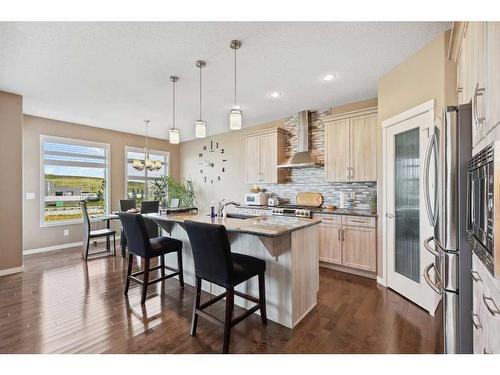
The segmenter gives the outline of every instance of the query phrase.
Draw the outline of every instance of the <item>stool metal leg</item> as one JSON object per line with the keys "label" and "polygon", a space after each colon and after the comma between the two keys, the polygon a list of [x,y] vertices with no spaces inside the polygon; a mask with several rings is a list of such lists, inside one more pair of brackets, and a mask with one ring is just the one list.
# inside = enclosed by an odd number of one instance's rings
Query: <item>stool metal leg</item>
{"label": "stool metal leg", "polygon": [[225,354],[229,352],[230,336],[231,327],[232,323],[232,319],[234,306],[234,288],[226,288],[226,306],[224,326],[224,334],[223,353]]}
{"label": "stool metal leg", "polygon": [[182,249],[177,252],[178,268],[179,275],[178,275],[181,288],[184,288],[183,268],[182,257]]}
{"label": "stool metal leg", "polygon": [[198,310],[200,306],[201,296],[201,289],[202,279],[198,277],[196,277],[196,294],[193,309],[192,323],[191,330],[191,335],[195,337],[196,333],[198,319],[197,308]]}

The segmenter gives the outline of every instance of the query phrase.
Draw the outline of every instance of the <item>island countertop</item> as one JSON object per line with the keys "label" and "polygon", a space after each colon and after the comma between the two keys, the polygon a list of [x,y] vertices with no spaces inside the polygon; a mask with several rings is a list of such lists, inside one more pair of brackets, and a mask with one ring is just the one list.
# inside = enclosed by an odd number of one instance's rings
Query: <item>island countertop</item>
{"label": "island countertop", "polygon": [[195,221],[204,223],[221,224],[225,226],[228,232],[234,232],[250,234],[266,237],[276,237],[314,225],[319,224],[322,220],[291,217],[267,216],[259,216],[245,219],[229,218],[212,218],[208,215],[189,213],[167,214],[169,215],[149,214],[143,215],[152,219],[158,222],[163,222],[182,223],[187,220]]}

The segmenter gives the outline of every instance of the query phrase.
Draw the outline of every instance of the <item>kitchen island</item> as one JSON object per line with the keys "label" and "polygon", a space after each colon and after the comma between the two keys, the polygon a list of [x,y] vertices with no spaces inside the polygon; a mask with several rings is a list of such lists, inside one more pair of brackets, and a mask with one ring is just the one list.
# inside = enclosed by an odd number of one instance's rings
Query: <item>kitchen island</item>
{"label": "kitchen island", "polygon": [[[231,247],[231,251],[256,257],[266,261],[266,305],[268,318],[291,329],[316,306],[319,287],[319,226],[320,220],[289,217],[256,217],[239,219],[235,218],[211,218],[205,215],[185,213],[187,214],[145,215],[156,221],[169,236],[183,241],[183,262],[185,283],[195,286],[194,265],[190,243],[186,232],[182,227],[182,223],[187,220],[224,225],[227,229]],[[257,277],[238,285],[235,289],[254,296],[258,296],[258,286]],[[222,293],[224,289],[214,284],[204,281],[202,285],[203,290],[215,295]],[[235,304],[245,308],[251,307],[253,303],[235,296]],[[176,257],[170,253],[166,258],[166,265],[176,267]]]}

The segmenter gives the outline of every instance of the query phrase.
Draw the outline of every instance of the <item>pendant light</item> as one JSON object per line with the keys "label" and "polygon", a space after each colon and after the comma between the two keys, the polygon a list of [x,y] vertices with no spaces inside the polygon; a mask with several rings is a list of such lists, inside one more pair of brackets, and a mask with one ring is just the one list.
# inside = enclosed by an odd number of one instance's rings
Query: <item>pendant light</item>
{"label": "pendant light", "polygon": [[177,76],[170,76],[170,79],[173,83],[173,105],[172,109],[173,113],[173,120],[172,127],[169,132],[169,140],[171,144],[179,144],[180,140],[180,130],[175,128],[175,87],[176,83],[179,79],[179,77]]}
{"label": "pendant light", "polygon": [[207,134],[207,122],[202,120],[202,69],[206,66],[206,62],[202,60],[196,61],[196,65],[199,69],[199,114],[200,112],[199,119],[195,123],[195,137],[200,138],[205,138]]}
{"label": "pendant light", "polygon": [[232,40],[230,44],[230,48],[234,50],[234,105],[231,109],[230,114],[230,130],[240,130],[242,127],[242,112],[239,105],[237,105],[237,100],[236,91],[237,87],[236,52],[241,46],[241,42],[238,40]]}
{"label": "pendant light", "polygon": [[144,149],[144,160],[134,159],[132,163],[133,168],[139,171],[143,171],[145,168],[151,171],[161,170],[162,165],[160,160],[155,161],[150,159],[149,139],[148,132],[148,128],[150,121],[148,120],[144,120],[146,128],[146,146]]}

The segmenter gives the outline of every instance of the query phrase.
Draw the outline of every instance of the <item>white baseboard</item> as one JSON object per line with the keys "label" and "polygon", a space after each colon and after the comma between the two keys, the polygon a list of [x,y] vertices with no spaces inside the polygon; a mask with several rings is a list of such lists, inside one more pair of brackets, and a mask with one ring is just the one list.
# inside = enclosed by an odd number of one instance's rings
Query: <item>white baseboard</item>
{"label": "white baseboard", "polygon": [[0,277],[3,276],[5,276],[17,273],[23,272],[24,268],[24,265],[22,266],[8,269],[0,270]]}
{"label": "white baseboard", "polygon": [[[26,250],[23,251],[23,255],[28,255],[47,252],[60,250],[74,247],[83,246],[83,242],[81,241],[77,242],[57,245],[46,247],[32,249]],[[105,242],[107,240],[105,238],[101,238],[97,240],[96,241],[96,242],[101,243]],[[120,235],[116,237],[117,245],[118,247],[119,245]]]}
{"label": "white baseboard", "polygon": [[386,279],[379,276],[377,276],[376,281],[377,279],[377,283],[385,287],[387,287],[387,283]]}

